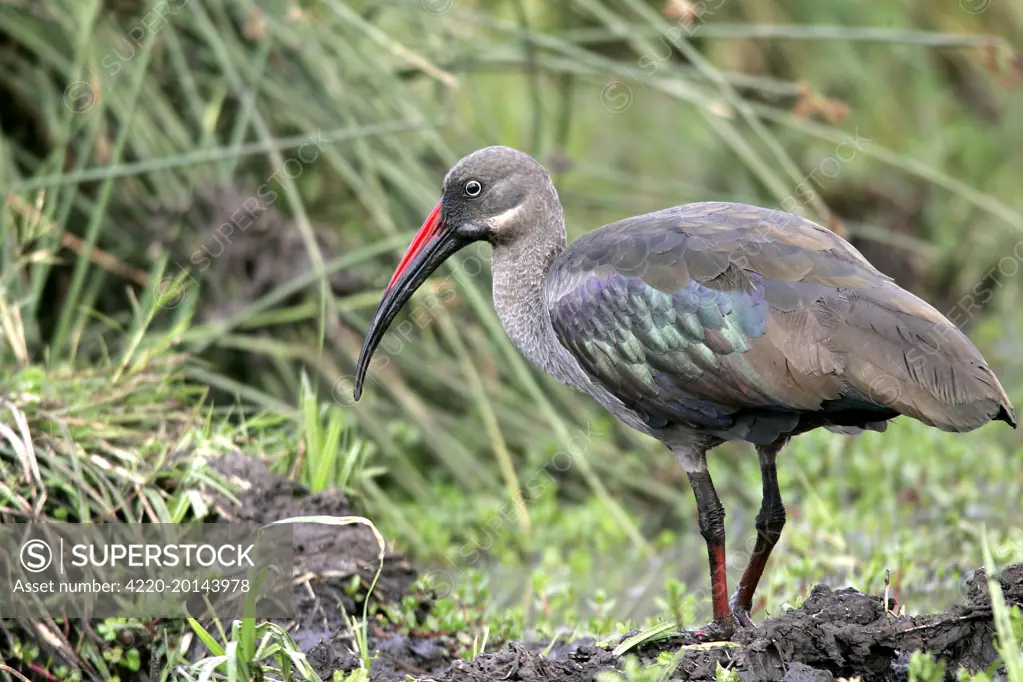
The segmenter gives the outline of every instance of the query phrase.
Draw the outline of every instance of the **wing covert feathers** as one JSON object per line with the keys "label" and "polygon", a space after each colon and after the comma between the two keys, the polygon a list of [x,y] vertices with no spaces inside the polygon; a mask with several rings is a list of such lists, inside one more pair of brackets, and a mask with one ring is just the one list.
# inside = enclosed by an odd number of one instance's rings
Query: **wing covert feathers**
{"label": "wing covert feathers", "polygon": [[572,244],[553,264],[547,282],[547,301],[556,335],[588,374],[656,429],[679,423],[756,443],[811,424],[841,430],[882,429],[886,420],[903,413],[946,431],[969,431],[995,418],[1016,425],[1011,405],[999,383],[973,344],[940,313],[875,269],[852,246],[830,231],[791,214],[743,205],[713,202],[687,205],[620,221],[589,233]]}

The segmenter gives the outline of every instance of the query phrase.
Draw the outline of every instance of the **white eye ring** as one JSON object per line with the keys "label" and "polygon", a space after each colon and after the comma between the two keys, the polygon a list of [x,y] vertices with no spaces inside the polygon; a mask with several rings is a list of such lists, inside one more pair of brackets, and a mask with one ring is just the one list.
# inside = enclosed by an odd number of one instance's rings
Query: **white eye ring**
{"label": "white eye ring", "polygon": [[475,180],[468,180],[463,186],[463,190],[466,195],[472,197],[478,196],[482,191],[482,184]]}

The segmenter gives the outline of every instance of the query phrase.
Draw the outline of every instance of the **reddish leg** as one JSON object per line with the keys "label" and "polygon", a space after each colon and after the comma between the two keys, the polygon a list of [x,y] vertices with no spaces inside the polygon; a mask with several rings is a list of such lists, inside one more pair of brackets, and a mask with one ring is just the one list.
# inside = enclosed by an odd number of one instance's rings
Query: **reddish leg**
{"label": "reddish leg", "polygon": [[771,552],[778,541],[786,519],[786,515],[777,480],[776,457],[784,442],[757,447],[762,476],[763,495],[761,508],[754,522],[758,532],[753,553],[736,590],[731,599],[731,610],[739,624],[744,627],[753,625],[750,615],[755,590],[765,568]]}
{"label": "reddish leg", "polygon": [[708,470],[686,471],[696,498],[700,531],[707,543],[712,590],[713,622],[689,634],[700,640],[707,641],[729,640],[733,632],[733,620],[728,598],[727,585],[725,541],[724,510],[718,498]]}

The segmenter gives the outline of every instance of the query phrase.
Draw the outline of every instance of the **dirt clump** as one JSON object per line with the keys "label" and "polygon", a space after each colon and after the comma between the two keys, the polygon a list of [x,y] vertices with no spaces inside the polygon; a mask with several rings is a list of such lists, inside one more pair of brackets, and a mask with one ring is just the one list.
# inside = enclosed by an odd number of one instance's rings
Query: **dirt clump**
{"label": "dirt clump", "polygon": [[[427,676],[423,679],[433,679],[432,675],[441,673],[450,668],[455,657],[455,643],[451,638],[426,635],[405,635],[394,632],[384,633],[377,629],[371,641],[373,659],[371,666],[373,680],[404,681],[409,676]],[[362,664],[349,633],[340,630],[333,638],[322,641],[306,653],[308,661],[321,678],[327,680],[337,671],[348,673],[358,669]]]}
{"label": "dirt clump", "polygon": [[[341,526],[304,523],[293,526],[296,575],[305,577],[296,587],[296,616],[292,628],[293,638],[305,649],[344,627],[342,613],[361,614],[361,603],[379,567],[379,546],[373,533],[366,525],[356,524]],[[235,495],[237,503],[220,494],[214,495],[214,508],[219,521],[265,523],[301,516],[352,516],[357,514],[348,498],[338,489],[313,494],[302,485],[273,473],[258,459],[242,453],[219,458],[210,465],[240,489]],[[383,567],[370,598],[379,603],[393,603],[404,595],[415,578],[415,572],[404,555],[386,548]],[[360,587],[355,591],[350,588],[357,577]]]}
{"label": "dirt clump", "polygon": [[[825,586],[816,586],[801,607],[767,620],[760,626],[738,632],[733,639],[741,647],[687,650],[681,658],[678,673],[684,678],[694,680],[713,680],[717,664],[736,670],[742,682],[756,682],[772,680],[809,680],[859,676],[863,682],[906,679],[908,655],[915,650],[925,650],[945,660],[948,670],[953,672],[962,667],[974,670],[986,668],[999,658],[992,644],[995,635],[986,575],[979,570],[969,583],[965,603],[955,605],[948,612],[909,617],[895,617],[895,601],[890,599],[887,610],[881,597],[862,593],[850,588],[833,590]],[[1023,604],[1023,563],[1006,568],[999,576],[1008,604]]]}
{"label": "dirt clump", "polygon": [[[993,645],[995,633],[986,576],[979,570],[969,583],[966,602],[953,606],[948,612],[910,617],[896,617],[891,610],[895,605],[892,599],[887,610],[880,597],[861,593],[851,588],[832,590],[824,586],[816,586],[802,607],[769,619],[759,627],[738,633],[734,639],[742,647],[727,652],[728,664],[737,670],[741,681],[792,679],[811,679],[804,668],[791,669],[793,662],[836,677],[859,676],[865,682],[872,680],[905,679],[906,656],[914,650],[925,650],[945,660],[949,671],[964,667],[973,671],[985,668],[999,659]],[[680,668],[691,679],[714,679],[713,652],[685,654]],[[1023,563],[1006,568],[999,576],[1008,604],[1023,604]]]}
{"label": "dirt clump", "polygon": [[[951,675],[962,666],[974,671],[986,668],[999,659],[992,643],[995,635],[986,575],[978,570],[967,586],[965,602],[943,613],[909,617],[894,616],[894,600],[890,600],[886,611],[882,598],[849,589],[834,590],[817,585],[802,606],[766,620],[762,625],[738,632],[730,644],[693,646],[682,636],[635,651],[644,663],[652,663],[663,650],[681,652],[672,679],[715,681],[718,664],[735,671],[742,682],[813,682],[858,676],[865,682],[906,680],[909,654],[921,648],[944,660]],[[438,640],[424,637],[379,633],[370,646],[379,654],[373,665],[373,680],[404,680],[409,676],[423,682],[471,682],[499,679],[524,682],[594,680],[599,671],[618,669],[620,662],[609,650],[595,646],[592,640],[556,646],[546,656],[541,653],[546,644],[515,643],[468,661],[444,662],[445,647]],[[328,676],[335,670],[351,671],[360,664],[345,637],[323,642],[308,655],[321,676]],[[999,576],[1008,604],[1023,604],[1023,563],[1006,568]]]}
{"label": "dirt clump", "polygon": [[[950,675],[959,669],[982,670],[998,660],[987,575],[980,569],[965,584],[964,601],[941,613],[907,617],[895,616],[895,602],[849,588],[836,590],[817,585],[801,606],[765,620],[761,625],[737,632],[729,644],[696,646],[683,635],[634,651],[644,663],[652,663],[663,651],[680,652],[672,679],[715,681],[718,665],[735,671],[742,682],[812,682],[858,676],[865,682],[906,680],[909,655],[923,649],[944,660]],[[594,680],[598,672],[619,669],[620,661],[611,651],[588,640],[559,644],[547,651],[547,643],[512,643],[468,661],[458,658],[459,644],[454,635],[431,632],[406,633],[378,618],[369,624],[372,679],[389,682],[409,679],[438,682],[498,680],[534,682]],[[372,532],[362,525],[342,526],[296,525],[294,540],[299,574],[308,576],[297,591],[298,615],[288,628],[321,678],[330,679],[335,671],[349,672],[363,665],[340,613],[361,614],[360,595],[345,589],[357,575],[364,588],[371,583],[378,566],[378,546]],[[349,500],[336,490],[313,494],[302,486],[270,472],[259,460],[241,454],[220,459],[213,466],[239,487],[239,504],[217,496],[214,507],[222,520],[265,523],[288,517],[310,515],[348,516],[355,513]],[[371,598],[378,603],[391,604],[403,598],[416,575],[403,555],[387,551],[383,571]],[[1023,563],[1005,568],[998,576],[1008,605],[1023,605]]]}
{"label": "dirt clump", "polygon": [[593,679],[597,671],[616,668],[616,658],[609,650],[596,647],[589,642],[581,645],[564,645],[553,649],[548,655],[544,656],[539,646],[530,647],[517,643],[490,655],[478,657],[472,661],[456,661],[447,671],[433,678],[438,682],[488,682],[492,680],[528,681],[539,680],[562,680],[566,682],[588,682]]}

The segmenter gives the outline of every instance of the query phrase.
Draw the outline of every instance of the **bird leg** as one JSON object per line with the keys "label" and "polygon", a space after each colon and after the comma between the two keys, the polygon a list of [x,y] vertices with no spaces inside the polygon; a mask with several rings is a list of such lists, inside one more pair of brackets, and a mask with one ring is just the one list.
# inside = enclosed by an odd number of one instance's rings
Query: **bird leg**
{"label": "bird leg", "polygon": [[698,522],[701,534],[707,543],[712,588],[713,622],[689,634],[703,641],[729,640],[733,632],[733,620],[728,598],[726,568],[724,509],[717,495],[704,459],[702,469],[687,469],[687,475],[695,495],[698,512]]}
{"label": "bird leg", "polygon": [[755,590],[762,575],[771,552],[778,541],[786,520],[786,514],[778,484],[776,466],[776,457],[785,440],[765,446],[757,446],[762,478],[763,495],[761,508],[755,519],[755,526],[758,532],[754,549],[737,588],[730,601],[731,610],[739,624],[745,628],[753,625],[750,615]]}

